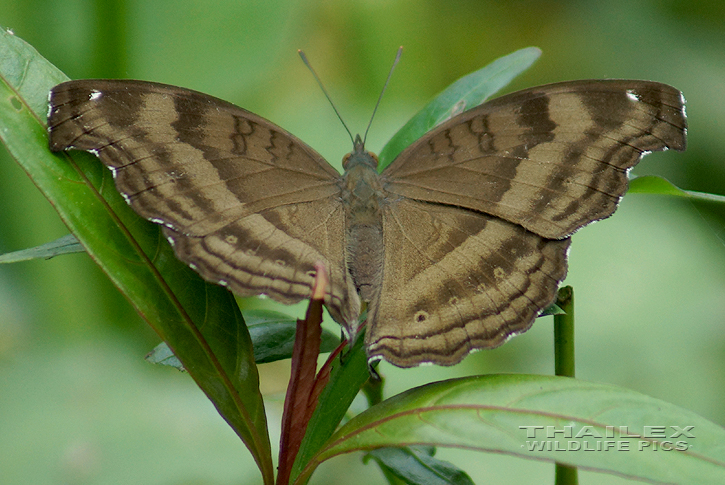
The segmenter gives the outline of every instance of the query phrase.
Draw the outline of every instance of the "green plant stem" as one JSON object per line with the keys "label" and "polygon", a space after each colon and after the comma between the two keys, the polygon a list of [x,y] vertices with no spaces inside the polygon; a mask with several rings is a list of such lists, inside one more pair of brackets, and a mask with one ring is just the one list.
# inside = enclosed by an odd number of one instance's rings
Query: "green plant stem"
{"label": "green plant stem", "polygon": [[556,463],[556,474],[555,485],[574,485],[578,484],[578,469],[575,467],[558,463]]}
{"label": "green plant stem", "polygon": [[555,375],[560,376],[575,377],[575,356],[574,333],[574,296],[572,287],[567,286],[559,289],[556,304],[565,312],[564,314],[554,315],[555,363]]}
{"label": "green plant stem", "polygon": [[[558,376],[575,377],[574,315],[574,295],[572,286],[567,286],[559,289],[556,304],[566,313],[554,315],[555,367],[555,374]],[[578,468],[556,462],[555,473],[555,485],[578,485]]]}

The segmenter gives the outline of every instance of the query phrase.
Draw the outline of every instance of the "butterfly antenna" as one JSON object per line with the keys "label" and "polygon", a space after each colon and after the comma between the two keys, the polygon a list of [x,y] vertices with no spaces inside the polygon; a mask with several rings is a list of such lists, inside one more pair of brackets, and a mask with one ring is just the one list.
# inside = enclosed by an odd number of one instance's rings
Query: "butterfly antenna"
{"label": "butterfly antenna", "polygon": [[354,146],[355,143],[354,138],[345,122],[337,109],[319,77],[309,62],[306,56],[302,50],[297,51],[306,67],[310,70],[321,89],[328,100],[334,111],[338,117],[345,129],[348,133]]}
{"label": "butterfly antenna", "polygon": [[401,57],[403,49],[403,46],[400,46],[397,52],[396,56],[392,65],[389,72],[388,76],[382,89],[365,132],[363,139],[363,145],[365,144],[366,138],[379,105],[380,105],[383,95],[387,87],[392,76],[394,70]]}

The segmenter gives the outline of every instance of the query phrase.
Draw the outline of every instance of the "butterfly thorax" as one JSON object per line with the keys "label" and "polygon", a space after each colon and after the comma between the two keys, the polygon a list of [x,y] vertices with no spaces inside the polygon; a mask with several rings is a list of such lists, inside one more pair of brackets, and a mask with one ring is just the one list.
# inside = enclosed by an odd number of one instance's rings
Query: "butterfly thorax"
{"label": "butterfly thorax", "polygon": [[345,168],[343,179],[342,201],[345,209],[346,229],[346,263],[362,301],[369,302],[374,298],[374,288],[380,288],[382,276],[383,248],[381,201],[385,198],[385,193],[376,169],[378,160],[374,154],[365,151],[363,145],[357,137],[355,147],[355,151],[346,156],[342,163]]}

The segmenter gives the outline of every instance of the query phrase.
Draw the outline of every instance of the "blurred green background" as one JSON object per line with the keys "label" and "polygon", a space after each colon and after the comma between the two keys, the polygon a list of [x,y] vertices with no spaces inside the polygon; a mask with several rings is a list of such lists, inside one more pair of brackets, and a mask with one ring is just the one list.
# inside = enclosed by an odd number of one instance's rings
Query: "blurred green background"
{"label": "blurred green background", "polygon": [[[354,133],[363,131],[398,45],[406,48],[368,137],[368,148],[376,152],[409,117],[452,81],[518,48],[534,45],[544,50],[540,61],[506,90],[577,78],[643,78],[673,84],[686,94],[690,144],[686,153],[657,153],[645,158],[633,173],[663,175],[682,188],[725,194],[724,130],[725,126],[725,3],[720,0],[578,1],[555,2],[454,0],[362,1],[266,1],[174,0],[140,1],[0,0],[0,24],[36,47],[40,53],[73,78],[99,77],[136,78],[179,85],[227,99],[282,125],[336,164],[350,148],[350,141],[295,50],[304,49]],[[159,340],[86,255],[76,255],[0,267],[0,484],[259,484],[259,475],[248,453],[187,375],[145,363],[143,357]],[[720,424],[725,423],[725,227],[721,209],[658,196],[627,195],[614,218],[592,225],[574,236],[567,281],[576,291],[578,378],[627,387],[688,408]],[[400,370],[384,364],[378,370],[388,378],[388,396],[417,384],[460,375],[497,372],[553,373],[551,317],[539,319],[532,330],[496,350],[476,353],[457,367]],[[43,244],[68,233],[54,211],[4,149],[0,153],[0,253]],[[438,455],[467,470],[478,483],[553,483],[553,465],[510,457],[440,449]],[[382,483],[380,472],[353,454],[323,465],[311,483]],[[272,437],[277,440],[287,362],[261,367]],[[628,479],[580,471],[581,484],[622,484]]]}

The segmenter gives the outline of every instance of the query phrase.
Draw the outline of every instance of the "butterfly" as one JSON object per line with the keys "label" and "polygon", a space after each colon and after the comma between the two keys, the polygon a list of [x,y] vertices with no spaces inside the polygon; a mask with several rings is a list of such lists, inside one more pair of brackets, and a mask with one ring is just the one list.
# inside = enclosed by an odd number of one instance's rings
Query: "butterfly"
{"label": "butterfly", "polygon": [[75,149],[93,152],[113,173],[117,189],[138,214],[161,225],[176,254],[209,281],[224,284],[240,296],[265,295],[288,305],[310,297],[317,263],[322,263],[329,281],[323,303],[351,339],[359,333],[361,308],[367,308],[365,343],[369,360],[384,359],[402,368],[427,363],[453,366],[473,350],[496,347],[512,336],[529,329],[537,315],[554,300],[557,288],[566,274],[570,235],[586,224],[611,216],[628,186],[627,172],[648,152],[668,149],[685,150],[686,125],[683,94],[671,86],[654,82],[623,80],[588,80],[549,84],[505,95],[457,115],[431,130],[397,156],[380,174],[376,156],[366,150],[360,136],[355,138],[353,151],[344,158],[342,175],[309,146],[266,119],[212,96],[173,86],[132,80],[81,80],[62,83],[51,90],[48,124],[52,151]]}

